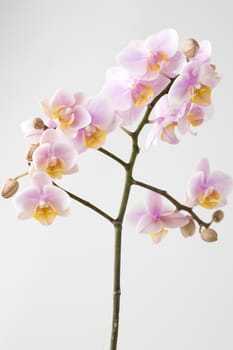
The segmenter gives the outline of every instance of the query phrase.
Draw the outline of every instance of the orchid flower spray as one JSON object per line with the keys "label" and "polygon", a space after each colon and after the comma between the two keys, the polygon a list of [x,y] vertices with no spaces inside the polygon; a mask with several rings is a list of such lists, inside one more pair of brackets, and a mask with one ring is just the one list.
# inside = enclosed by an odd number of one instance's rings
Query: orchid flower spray
{"label": "orchid flower spray", "polygon": [[[70,214],[70,203],[71,199],[84,205],[105,219],[113,226],[115,234],[112,330],[109,350],[117,350],[121,288],[120,280],[121,266],[121,243],[125,219],[129,220],[135,226],[135,230],[142,235],[149,236],[154,244],[160,243],[164,238],[168,239],[174,230],[180,230],[183,237],[200,236],[202,242],[216,242],[218,238],[217,231],[212,226],[217,224],[225,217],[222,209],[226,204],[233,185],[232,178],[220,170],[212,171],[208,159],[203,157],[198,163],[193,173],[187,181],[186,193],[183,203],[165,190],[136,179],[134,175],[134,167],[141,149],[153,151],[153,146],[165,141],[170,148],[181,142],[185,134],[196,135],[200,127],[209,120],[213,113],[212,92],[221,79],[211,59],[211,43],[206,40],[199,42],[191,37],[181,46],[177,32],[173,29],[166,29],[141,40],[132,40],[117,56],[117,65],[108,69],[101,90],[93,97],[81,91],[70,92],[65,90],[58,90],[40,101],[41,115],[21,122],[21,127],[25,140],[28,144],[25,160],[25,172],[7,180],[2,184],[1,194],[4,199],[14,197],[17,218],[21,220],[31,219],[35,221],[35,225],[52,225],[55,220],[60,220]],[[125,170],[125,182],[117,216],[113,216],[85,199],[63,188],[60,183],[66,175],[78,176],[80,171],[86,171],[78,166],[80,157],[84,157],[90,150],[101,153],[109,158],[109,162],[115,162]],[[131,142],[131,152],[128,161],[124,160],[104,147],[107,141],[111,140],[111,133],[118,129],[126,134]],[[134,186],[140,187],[145,193],[145,200],[133,209],[129,209],[129,197]],[[203,219],[198,212],[199,207],[211,213],[209,220]],[[28,187],[20,189],[20,179],[26,175],[29,179]],[[146,125],[148,132],[143,140],[141,132]],[[192,138],[193,146],[197,139]]]}

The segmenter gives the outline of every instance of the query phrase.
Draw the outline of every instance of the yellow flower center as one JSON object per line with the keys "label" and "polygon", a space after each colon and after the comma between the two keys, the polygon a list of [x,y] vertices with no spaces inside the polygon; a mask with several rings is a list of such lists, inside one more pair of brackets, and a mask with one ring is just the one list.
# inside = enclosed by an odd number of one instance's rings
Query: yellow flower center
{"label": "yellow flower center", "polygon": [[105,143],[106,139],[106,135],[107,135],[105,131],[98,127],[93,125],[90,125],[86,127],[84,133],[84,142],[87,148],[89,148],[98,149],[101,145]]}
{"label": "yellow flower center", "polygon": [[34,211],[33,217],[37,220],[43,225],[48,225],[52,224],[54,220],[57,215],[57,212],[55,208],[48,202],[41,201],[37,206]]}
{"label": "yellow flower center", "polygon": [[164,229],[163,229],[160,231],[155,233],[151,233],[150,236],[154,243],[158,243],[163,237],[164,236],[168,234],[168,230]]}
{"label": "yellow flower center", "polygon": [[147,66],[148,70],[152,73],[155,73],[159,71],[161,66],[161,63],[164,61],[168,61],[168,56],[165,52],[161,51],[158,51],[156,55],[156,57],[153,52],[151,52],[149,57],[147,61]]}
{"label": "yellow flower center", "polygon": [[55,179],[55,178],[59,178],[58,179],[62,177],[65,171],[66,166],[64,161],[63,160],[58,158],[54,156],[50,158],[48,165],[46,169],[46,171],[50,176],[51,177]]}
{"label": "yellow flower center", "polygon": [[190,102],[193,103],[203,106],[207,106],[211,104],[211,88],[207,86],[203,85],[201,85],[201,86],[195,89],[194,92],[193,96],[191,97]]}
{"label": "yellow flower center", "polygon": [[191,115],[192,114],[188,115],[187,115],[186,119],[187,117],[187,119],[193,127],[195,127],[201,125],[203,121],[203,118],[199,116]]}
{"label": "yellow flower center", "polygon": [[207,195],[203,197],[199,204],[203,207],[209,209],[215,208],[218,204],[218,202],[221,198],[218,192],[214,189],[213,190],[207,194]]}
{"label": "yellow flower center", "polygon": [[74,118],[74,113],[72,113],[72,109],[70,107],[60,106],[53,110],[52,115],[53,119],[58,120],[62,129],[65,129],[71,125],[74,121],[75,117]]}
{"label": "yellow flower center", "polygon": [[133,102],[137,107],[141,107],[147,104],[149,100],[154,93],[154,91],[150,85],[145,83],[140,83],[135,86],[133,86],[132,94],[132,98]]}

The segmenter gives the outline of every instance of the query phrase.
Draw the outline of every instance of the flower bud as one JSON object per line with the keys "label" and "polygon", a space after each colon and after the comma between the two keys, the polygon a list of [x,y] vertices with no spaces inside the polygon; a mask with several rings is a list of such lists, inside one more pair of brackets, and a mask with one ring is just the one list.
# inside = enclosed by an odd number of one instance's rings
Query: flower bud
{"label": "flower bud", "polygon": [[222,220],[224,217],[224,212],[222,210],[218,210],[213,213],[212,218],[213,222],[219,223],[218,222],[222,221]]}
{"label": "flower bud", "polygon": [[40,118],[36,117],[38,118],[34,118],[32,124],[33,128],[40,130],[45,128],[45,126],[44,121]]}
{"label": "flower bud", "polygon": [[215,230],[208,228],[207,228],[202,231],[201,232],[201,237],[204,241],[208,242],[212,242],[217,241],[218,238],[217,233]]}
{"label": "flower bud", "polygon": [[196,227],[195,224],[194,220],[190,217],[189,219],[190,219],[188,223],[180,228],[182,234],[185,238],[188,237],[192,236],[195,232]]}
{"label": "flower bud", "polygon": [[28,162],[31,162],[32,161],[32,157],[35,150],[39,147],[39,143],[37,144],[31,144],[28,149],[26,153],[26,156],[25,157]]}
{"label": "flower bud", "polygon": [[195,39],[191,38],[188,39],[184,41],[186,42],[183,43],[182,50],[188,60],[196,55],[199,49],[199,45],[197,41]]}
{"label": "flower bud", "polygon": [[5,198],[9,198],[13,196],[17,191],[19,187],[19,184],[17,180],[11,178],[6,180],[1,189],[1,196]]}

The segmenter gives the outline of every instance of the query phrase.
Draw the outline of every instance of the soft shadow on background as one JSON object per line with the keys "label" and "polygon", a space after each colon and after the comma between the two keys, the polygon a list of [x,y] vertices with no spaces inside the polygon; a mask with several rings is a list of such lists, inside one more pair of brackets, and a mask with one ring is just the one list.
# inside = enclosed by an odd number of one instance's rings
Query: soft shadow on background
{"label": "soft shadow on background", "polygon": [[[132,39],[141,39],[162,29],[173,27],[179,32],[181,42],[189,36],[198,40],[209,39],[213,46],[213,60],[222,76],[222,81],[213,93],[214,109],[214,118],[198,129],[198,137],[186,135],[178,146],[161,144],[149,152],[141,155],[136,168],[137,178],[167,189],[180,200],[184,199],[186,181],[200,158],[204,156],[208,157],[212,167],[232,174],[232,80],[232,11],[228,0],[209,4],[198,0],[193,3],[181,0],[168,2],[144,1],[44,1],[9,1],[0,4],[0,31],[1,53],[0,61],[1,133],[0,143],[1,175],[0,181],[24,171],[26,167],[24,157],[26,145],[18,125],[25,119],[42,116],[38,103],[42,97],[51,96],[56,89],[82,90],[91,95],[97,94],[104,81],[106,69],[115,64],[115,55]],[[43,350],[108,349],[111,318],[112,298],[113,232],[111,225],[85,207],[72,202],[72,215],[67,218],[58,218],[51,227],[43,227],[33,220],[17,222],[11,200],[0,200],[1,223],[0,240],[0,350]],[[205,244],[197,235],[189,239],[183,239],[177,229],[172,231],[161,245],[153,245],[148,237],[139,235],[126,223],[123,238],[122,281],[122,302],[119,341],[119,350],[181,350],[232,349],[233,275],[232,195],[225,210],[226,219],[218,225],[219,241],[213,244]],[[80,173],[61,180],[61,185],[88,199],[110,213],[116,214],[122,189],[123,171],[113,162],[97,152],[91,151],[79,158]],[[119,131],[109,136],[106,148],[111,149],[126,159],[130,145],[129,140]],[[145,191],[137,189],[131,197],[130,208],[144,199]],[[25,178],[21,186],[28,185]]]}

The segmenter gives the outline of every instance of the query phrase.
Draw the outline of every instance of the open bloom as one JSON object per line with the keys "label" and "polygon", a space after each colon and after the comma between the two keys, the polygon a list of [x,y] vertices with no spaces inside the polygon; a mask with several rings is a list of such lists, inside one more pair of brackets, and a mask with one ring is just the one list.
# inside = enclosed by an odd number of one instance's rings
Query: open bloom
{"label": "open bloom", "polygon": [[41,106],[46,115],[50,118],[54,120],[59,128],[66,134],[70,137],[75,137],[78,130],[86,126],[91,122],[91,118],[85,107],[87,100],[83,93],[79,92],[72,94],[62,90],[57,90],[51,99],[45,99],[41,101]]}
{"label": "open bloom", "polygon": [[178,51],[179,41],[177,32],[173,29],[169,29],[158,32],[160,33],[149,36],[145,41],[131,41],[127,47],[119,54],[118,59],[119,63],[134,76],[142,80],[152,80],[158,77],[159,73],[169,77],[173,77],[177,75],[185,62],[185,58],[182,52]]}
{"label": "open bloom", "polygon": [[51,180],[47,174],[43,173],[36,173],[31,179],[31,187],[27,188],[23,192],[19,193],[15,199],[15,204],[17,212],[17,219],[25,219],[34,218],[44,225],[48,225],[53,222],[57,215],[64,216],[69,214],[70,206],[70,199],[68,195],[62,190],[53,185]]}
{"label": "open bloom", "polygon": [[76,137],[73,141],[74,145],[79,153],[80,153],[89,148],[97,149],[103,145],[106,141],[107,133],[111,132],[118,124],[118,122],[115,116],[113,108],[110,99],[102,95],[99,95],[89,100],[86,107],[88,112],[91,117],[91,121],[86,127],[79,130]]}
{"label": "open bloom", "polygon": [[227,175],[220,171],[210,172],[209,163],[207,159],[202,159],[197,166],[194,174],[188,182],[186,204],[192,207],[199,205],[208,209],[214,209],[222,206],[227,203],[226,197],[232,189],[232,181],[231,177]]}
{"label": "open bloom", "polygon": [[61,178],[65,174],[69,174],[79,171],[76,163],[77,157],[77,153],[73,146],[66,137],[57,130],[49,129],[42,134],[40,141],[40,145],[34,152],[32,158],[33,162],[31,166],[32,169],[31,174],[35,171],[41,171],[45,172],[50,175],[53,179],[57,179]]}
{"label": "open bloom", "polygon": [[212,116],[212,106],[206,106],[206,107],[194,104],[193,104],[188,101],[187,103],[186,101],[185,108],[183,114],[179,118],[177,122],[177,129],[183,134],[187,133],[185,132],[190,132],[191,134],[196,135],[196,132],[193,131],[193,129],[201,125]]}
{"label": "open bloom", "polygon": [[136,118],[141,112],[143,107],[144,107],[152,101],[154,97],[158,95],[168,84],[170,80],[164,76],[160,76],[156,79],[149,81],[138,80],[131,75],[124,69],[121,67],[115,67],[108,70],[105,84],[102,90],[103,94],[107,96],[111,99],[114,109],[119,115],[122,119],[122,123],[125,124],[124,115],[126,115],[126,119],[130,120],[130,122],[134,121],[134,116],[136,120]]}
{"label": "open bloom", "polygon": [[154,122],[153,123],[146,140],[146,149],[148,149],[160,139],[171,144],[178,144],[179,140],[176,135],[175,131],[177,124],[177,120],[182,113],[184,108],[169,105],[168,96],[167,94],[160,98],[160,99],[155,106],[154,111],[155,119],[150,122]]}
{"label": "open bloom", "polygon": [[130,215],[132,222],[136,223],[137,231],[140,233],[144,233],[150,235],[154,243],[159,243],[161,240],[168,232],[167,228],[174,228],[181,227],[185,225],[189,222],[189,218],[188,218],[181,213],[177,212],[169,205],[164,201],[162,196],[156,193],[150,191],[148,194],[147,205],[136,210]]}
{"label": "open bloom", "polygon": [[220,78],[213,66],[207,63],[202,64],[197,61],[192,61],[187,64],[182,72],[178,78],[176,79],[169,92],[169,98],[171,104],[179,105],[186,101],[197,104],[203,106],[207,106],[211,104],[211,94],[212,90],[216,85]]}

